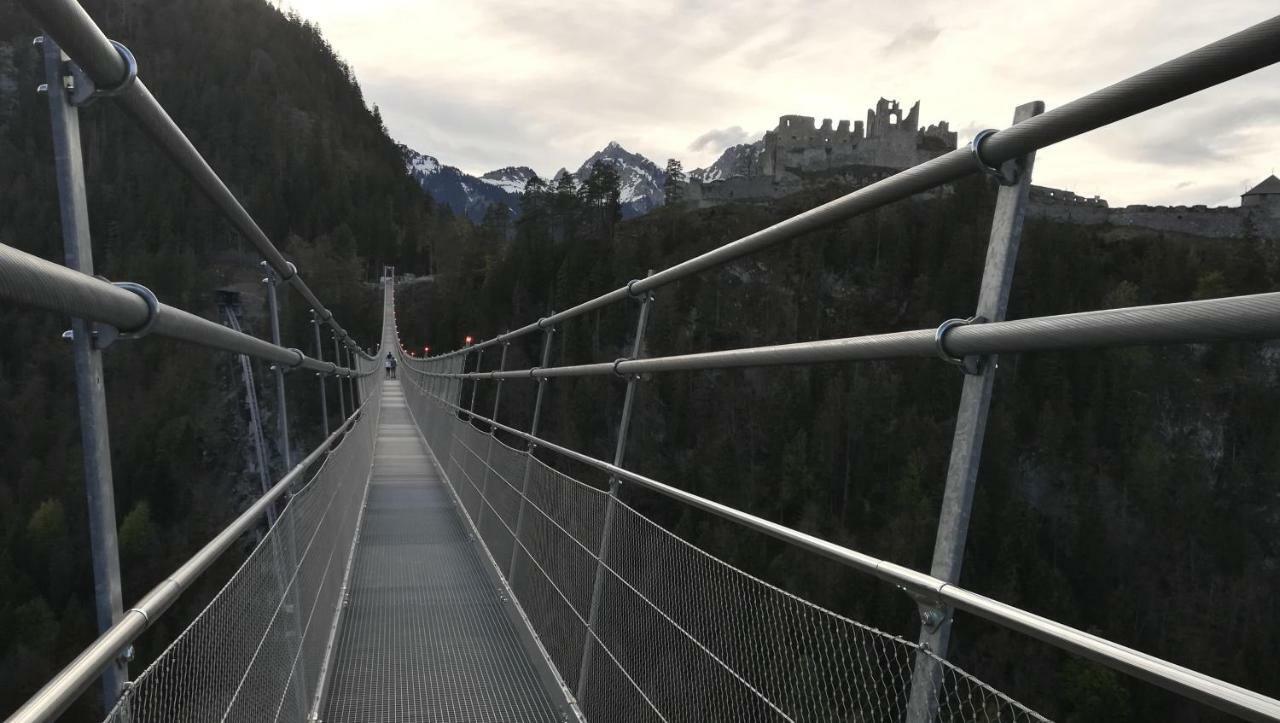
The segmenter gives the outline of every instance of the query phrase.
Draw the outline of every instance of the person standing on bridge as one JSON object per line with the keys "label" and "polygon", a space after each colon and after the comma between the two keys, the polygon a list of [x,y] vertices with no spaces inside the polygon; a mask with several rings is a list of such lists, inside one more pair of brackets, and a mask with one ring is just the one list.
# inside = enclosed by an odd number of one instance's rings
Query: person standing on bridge
{"label": "person standing on bridge", "polygon": [[385,358],[385,378],[392,379],[396,378],[396,369],[397,363],[391,352],[388,352]]}

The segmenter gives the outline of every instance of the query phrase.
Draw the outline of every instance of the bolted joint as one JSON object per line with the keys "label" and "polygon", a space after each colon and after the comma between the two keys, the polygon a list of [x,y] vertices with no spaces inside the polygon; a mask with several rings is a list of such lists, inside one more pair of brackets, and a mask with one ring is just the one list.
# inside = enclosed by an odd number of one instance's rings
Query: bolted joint
{"label": "bolted joint", "polygon": [[946,611],[940,608],[928,607],[921,607],[919,611],[919,617],[922,626],[931,632],[936,631],[949,617]]}
{"label": "bolted joint", "polygon": [[124,63],[126,71],[123,78],[112,86],[100,86],[78,65],[69,61],[65,64],[70,81],[67,87],[71,92],[67,102],[77,107],[87,106],[99,98],[117,96],[126,92],[136,83],[138,72],[138,65],[135,57],[127,47],[113,39],[110,42]]}

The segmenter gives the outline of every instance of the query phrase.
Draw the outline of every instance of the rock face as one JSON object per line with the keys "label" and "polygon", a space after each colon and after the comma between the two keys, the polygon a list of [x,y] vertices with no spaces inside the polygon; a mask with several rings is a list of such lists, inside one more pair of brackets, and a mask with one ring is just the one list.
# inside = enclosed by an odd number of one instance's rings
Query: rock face
{"label": "rock face", "polygon": [[765,142],[761,140],[748,144],[739,144],[727,148],[717,160],[705,169],[697,169],[689,172],[689,179],[707,183],[740,176],[757,176],[763,173],[763,161]]}

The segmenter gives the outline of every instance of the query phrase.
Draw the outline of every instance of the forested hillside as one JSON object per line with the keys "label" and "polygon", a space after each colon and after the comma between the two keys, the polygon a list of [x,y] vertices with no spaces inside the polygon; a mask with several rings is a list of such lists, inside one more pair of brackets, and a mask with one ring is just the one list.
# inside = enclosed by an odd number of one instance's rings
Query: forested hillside
{"label": "forested hillside", "polygon": [[[90,0],[83,4],[108,35],[128,45],[139,59],[141,77],[273,240],[299,266],[308,282],[358,340],[372,346],[379,331],[377,292],[364,283],[382,263],[426,265],[431,225],[442,222],[404,171],[399,152],[343,64],[316,30],[261,0]],[[96,636],[71,354],[60,338],[66,319],[0,305],[0,661],[0,716],[13,709]],[[125,606],[130,605],[204,543],[256,494],[238,366],[226,355],[154,338],[112,346],[105,358]],[[243,291],[247,331],[267,337],[257,255],[112,103],[104,100],[81,111],[88,194],[98,274],[148,285],[162,301],[217,319],[213,289],[229,286]],[[46,99],[34,90],[44,80],[40,56],[30,43],[39,30],[13,0],[0,0],[0,242],[60,262],[62,254]],[[289,394],[295,449],[308,452],[320,439],[319,404],[314,375],[290,375]],[[141,640],[134,673],[206,602],[215,586],[191,592]],[[303,300],[284,289],[285,344],[312,351],[312,334]],[[280,472],[274,437],[276,400],[266,365],[254,365],[274,459],[272,477]],[[66,719],[95,719],[97,688]],[[223,579],[238,563],[233,554],[210,579]]]}
{"label": "forested hillside", "polygon": [[[962,582],[967,587],[1271,695],[1280,694],[1280,579],[1276,575],[1280,534],[1280,398],[1275,343],[1240,343],[1008,356],[1001,359]],[[935,359],[654,375],[639,387],[627,466],[652,477],[895,562],[927,571],[961,382],[958,370]],[[649,354],[659,355],[934,327],[943,319],[973,313],[995,191],[973,178],[942,198],[903,202],[657,292],[647,343]],[[765,206],[728,206],[690,213],[672,207],[615,226],[608,204],[565,189],[531,188],[522,204],[529,212],[509,230],[496,222],[439,245],[461,251],[439,261],[435,280],[406,285],[398,296],[406,345],[440,352],[529,322],[811,207],[838,190],[816,191]],[[1017,317],[1266,291],[1280,283],[1280,255],[1274,242],[1253,238],[1217,241],[1035,221],[1027,225],[1009,309]],[[951,650],[959,664],[1049,715],[1065,721],[1217,720],[1210,711],[961,614]],[[624,489],[627,499],[698,545],[815,602],[914,639],[914,604],[898,590],[638,491]],[[553,379],[541,422],[546,438],[609,459],[624,387],[617,379]],[[610,361],[627,354],[637,306],[633,302],[571,322],[556,337],[553,364]],[[528,428],[534,384],[512,380],[503,386],[502,421]],[[508,369],[537,365],[538,334],[511,346]],[[481,384],[478,409],[490,409],[492,384]],[[565,470],[601,483],[582,468]]]}

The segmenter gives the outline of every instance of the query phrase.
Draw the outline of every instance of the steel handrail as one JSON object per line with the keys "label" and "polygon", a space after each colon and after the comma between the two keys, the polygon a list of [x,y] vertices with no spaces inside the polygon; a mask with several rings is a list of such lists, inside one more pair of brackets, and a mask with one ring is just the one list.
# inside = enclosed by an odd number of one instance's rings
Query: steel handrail
{"label": "steel handrail", "polygon": [[[843,338],[587,364],[478,372],[436,372],[415,368],[419,373],[448,378],[497,380],[644,374],[649,373],[858,361],[872,361],[945,355],[949,357],[1126,346],[1272,338],[1280,337],[1280,292],[1062,314],[990,323],[973,323],[951,327],[940,340],[937,328]],[[418,361],[434,362],[439,358]]]}
{"label": "steel handrail", "polygon": [[288,367],[347,377],[370,375],[375,369],[355,370],[310,357],[299,350],[283,347],[157,301],[154,310],[143,296],[96,277],[90,276],[0,243],[0,299],[107,325],[123,333],[146,329],[147,334],[170,338],[224,351],[242,354]]}

